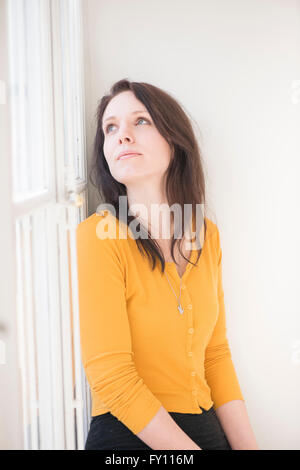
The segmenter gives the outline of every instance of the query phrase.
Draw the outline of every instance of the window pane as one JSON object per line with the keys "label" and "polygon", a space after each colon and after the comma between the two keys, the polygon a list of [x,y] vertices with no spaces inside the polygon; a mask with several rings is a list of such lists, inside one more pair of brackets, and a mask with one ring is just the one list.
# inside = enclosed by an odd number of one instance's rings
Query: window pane
{"label": "window pane", "polygon": [[50,187],[50,163],[53,159],[53,133],[51,69],[51,58],[50,25],[49,19],[50,15],[49,0],[13,0],[9,2],[9,39],[12,125],[13,175],[13,197],[15,201],[19,201],[38,193],[42,193]]}

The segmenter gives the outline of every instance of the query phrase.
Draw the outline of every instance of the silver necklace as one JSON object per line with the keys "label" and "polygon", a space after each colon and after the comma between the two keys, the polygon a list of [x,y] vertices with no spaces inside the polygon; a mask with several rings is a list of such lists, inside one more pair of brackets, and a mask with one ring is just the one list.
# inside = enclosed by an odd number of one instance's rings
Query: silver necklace
{"label": "silver necklace", "polygon": [[180,291],[179,300],[178,302],[178,297],[176,295],[172,286],[166,273],[165,271],[165,274],[172,290],[176,298],[178,303],[178,307],[177,307],[181,315],[184,311],[183,307],[182,307],[180,302],[181,296],[181,291],[182,279],[180,276]]}

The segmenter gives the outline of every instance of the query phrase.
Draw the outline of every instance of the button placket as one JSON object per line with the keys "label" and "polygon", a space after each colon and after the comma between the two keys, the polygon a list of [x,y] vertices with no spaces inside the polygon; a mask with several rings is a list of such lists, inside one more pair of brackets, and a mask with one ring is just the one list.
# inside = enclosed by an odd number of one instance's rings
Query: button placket
{"label": "button placket", "polygon": [[[191,394],[194,398],[196,405],[198,405],[197,398],[198,393],[196,379],[196,374],[194,361],[193,359],[194,355],[192,349],[193,338],[194,332],[193,323],[193,305],[186,286],[186,280],[189,273],[193,266],[191,263],[189,263],[181,279],[182,285],[181,289],[182,291],[182,303],[184,310],[187,314],[187,355],[189,359],[189,363],[191,383]],[[176,266],[172,263],[171,267],[173,275],[176,276],[177,281],[180,283],[180,278],[177,271]],[[196,252],[192,251],[191,261],[195,261]]]}
{"label": "button placket", "polygon": [[194,355],[192,350],[193,336],[195,331],[193,327],[193,307],[191,302],[187,306],[187,310],[188,314],[187,318],[188,322],[187,335],[187,354],[190,359],[189,364],[190,369],[191,387],[191,393],[195,400],[197,401],[196,396],[197,398],[198,392],[196,386],[196,374],[194,361],[193,359]]}

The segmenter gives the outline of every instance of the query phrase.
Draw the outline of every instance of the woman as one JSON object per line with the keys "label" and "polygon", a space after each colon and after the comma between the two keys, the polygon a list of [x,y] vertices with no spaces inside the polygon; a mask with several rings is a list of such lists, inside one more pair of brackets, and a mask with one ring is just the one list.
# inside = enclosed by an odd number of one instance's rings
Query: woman
{"label": "woman", "polygon": [[[205,204],[205,184],[200,152],[189,119],[177,101],[161,89],[146,83],[130,82],[125,79],[116,83],[98,105],[92,183],[97,187],[107,209],[98,211],[79,224],[77,230],[78,275],[82,361],[92,394],[92,419],[85,450],[181,449],[214,450],[257,449],[231,356],[226,333],[220,238],[217,226],[207,217],[199,217],[199,208]],[[186,204],[191,210],[186,217]],[[200,233],[204,241],[199,245]],[[169,209],[174,207],[172,218]]]}

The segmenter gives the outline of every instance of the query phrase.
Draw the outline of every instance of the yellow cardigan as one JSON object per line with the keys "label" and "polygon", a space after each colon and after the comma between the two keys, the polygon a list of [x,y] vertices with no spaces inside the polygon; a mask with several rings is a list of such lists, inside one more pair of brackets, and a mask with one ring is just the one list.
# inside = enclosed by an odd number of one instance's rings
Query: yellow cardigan
{"label": "yellow cardigan", "polygon": [[[208,410],[212,405],[216,408],[227,402],[237,399],[244,400],[233,363],[226,333],[224,298],[222,283],[222,254],[218,227],[206,217],[207,231],[203,249],[197,265],[188,264],[182,278],[181,304],[185,310],[181,315],[177,308],[177,300],[158,261],[153,272],[148,257],[141,254],[134,239],[129,236],[130,229],[106,210],[103,215],[95,213],[77,225],[77,255],[81,350],[82,363],[91,389],[92,401],[92,417],[109,412],[126,425],[134,434],[138,434],[152,419],[162,405],[168,412],[202,414],[200,406]],[[166,271],[175,293],[179,298],[180,278],[174,263],[166,262]],[[104,223],[107,228],[115,227],[117,236],[108,231],[109,238],[102,237]],[[192,249],[190,261],[196,262],[198,252]]]}

